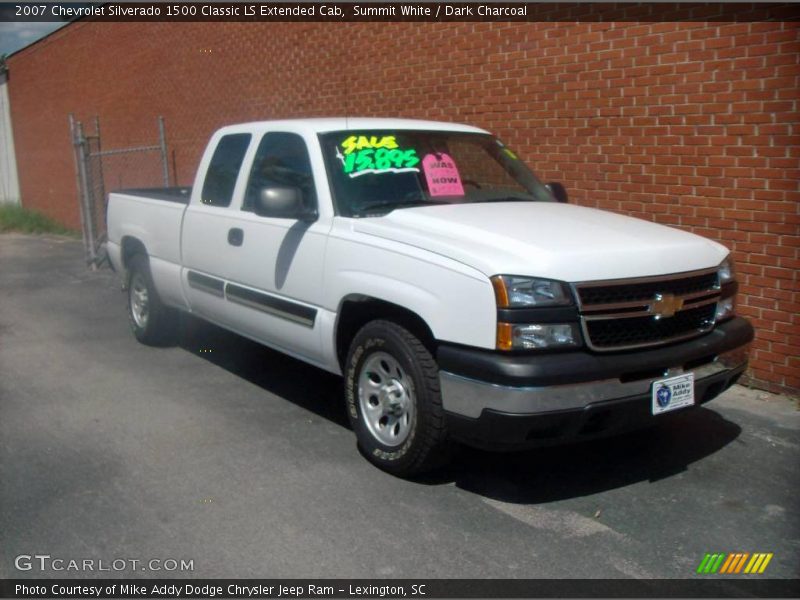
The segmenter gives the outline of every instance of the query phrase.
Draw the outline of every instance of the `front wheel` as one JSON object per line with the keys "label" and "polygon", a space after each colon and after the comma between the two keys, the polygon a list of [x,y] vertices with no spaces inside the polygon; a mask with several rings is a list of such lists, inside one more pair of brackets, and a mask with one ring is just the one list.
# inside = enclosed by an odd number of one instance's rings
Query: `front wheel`
{"label": "front wheel", "polygon": [[361,449],[368,459],[379,468],[400,476],[411,476],[431,469],[443,463],[447,458],[449,449],[440,394],[438,368],[433,357],[420,340],[400,325],[388,321],[376,320],[365,325],[354,338],[348,354],[345,371],[345,391],[348,415]]}

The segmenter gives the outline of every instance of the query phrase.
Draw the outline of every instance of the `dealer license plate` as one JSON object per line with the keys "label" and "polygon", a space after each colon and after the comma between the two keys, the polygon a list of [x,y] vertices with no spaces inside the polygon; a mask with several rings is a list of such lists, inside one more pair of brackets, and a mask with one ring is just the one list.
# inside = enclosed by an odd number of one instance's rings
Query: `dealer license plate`
{"label": "dealer license plate", "polygon": [[693,405],[695,403],[694,396],[694,373],[690,372],[681,375],[657,381],[652,384],[652,414],[655,415]]}

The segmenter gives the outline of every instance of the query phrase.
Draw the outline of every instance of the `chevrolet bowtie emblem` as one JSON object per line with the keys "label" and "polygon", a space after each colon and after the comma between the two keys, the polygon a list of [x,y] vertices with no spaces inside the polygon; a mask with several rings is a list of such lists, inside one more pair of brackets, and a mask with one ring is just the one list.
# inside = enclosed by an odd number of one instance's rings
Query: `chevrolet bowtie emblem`
{"label": "chevrolet bowtie emblem", "polygon": [[669,293],[665,294],[656,294],[654,301],[648,306],[648,312],[653,315],[657,320],[663,318],[672,316],[683,307],[684,302],[683,298],[677,298],[674,294]]}

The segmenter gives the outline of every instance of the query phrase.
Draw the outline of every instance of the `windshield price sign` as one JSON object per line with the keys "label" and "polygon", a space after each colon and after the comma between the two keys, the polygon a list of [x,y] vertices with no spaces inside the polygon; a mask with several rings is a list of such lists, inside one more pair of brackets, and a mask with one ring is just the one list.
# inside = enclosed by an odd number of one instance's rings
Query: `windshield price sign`
{"label": "windshield price sign", "polygon": [[352,178],[368,174],[415,172],[420,171],[417,166],[420,162],[416,149],[410,148],[400,148],[394,135],[376,136],[352,135],[344,140],[336,149],[337,157],[342,162],[344,172]]}

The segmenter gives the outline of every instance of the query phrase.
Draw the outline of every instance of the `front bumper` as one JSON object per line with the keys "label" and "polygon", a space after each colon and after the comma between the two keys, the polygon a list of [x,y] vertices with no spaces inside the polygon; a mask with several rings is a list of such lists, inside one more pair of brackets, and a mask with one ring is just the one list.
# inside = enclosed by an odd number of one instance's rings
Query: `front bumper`
{"label": "front bumper", "polygon": [[753,338],[753,328],[745,319],[735,318],[717,326],[714,331],[693,340],[651,350],[601,354],[585,351],[535,355],[525,354],[511,355],[453,346],[441,346],[438,355],[443,404],[451,435],[471,445],[498,449],[545,445],[612,434],[645,426],[652,422],[665,420],[672,412],[654,418],[650,413],[651,386],[653,381],[684,372],[693,372],[695,377],[695,406],[709,401],[733,384],[746,369],[749,345]]}

